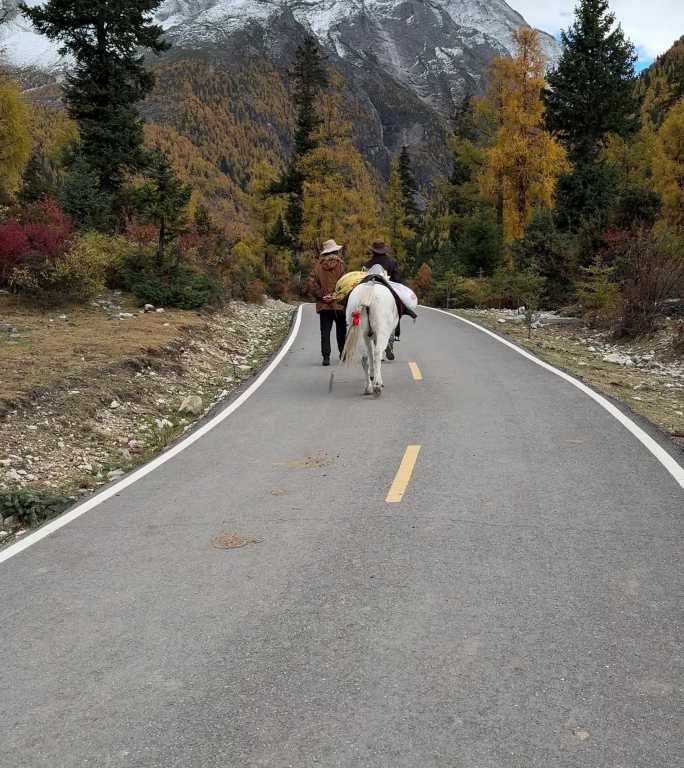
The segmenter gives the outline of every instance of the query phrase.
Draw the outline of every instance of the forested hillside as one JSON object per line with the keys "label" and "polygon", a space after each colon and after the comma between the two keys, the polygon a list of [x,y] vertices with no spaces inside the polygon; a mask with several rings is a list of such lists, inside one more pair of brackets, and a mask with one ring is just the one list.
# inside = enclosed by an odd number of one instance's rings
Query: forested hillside
{"label": "forested hillside", "polygon": [[224,296],[258,297],[265,290],[294,296],[321,242],[331,236],[345,243],[350,265],[361,263],[369,239],[388,238],[404,271],[426,301],[474,306],[572,307],[626,335],[650,331],[662,302],[681,293],[683,216],[681,125],[684,119],[682,39],[637,79],[634,70],[636,55],[604,0],[582,0],[573,25],[562,35],[560,56],[552,68],[538,33],[524,26],[512,32],[511,54],[492,58],[481,95],[465,95],[447,131],[444,126],[424,135],[425,143],[388,153],[391,118],[373,111],[380,102],[406,131],[407,114],[427,107],[371,67],[360,91],[348,61],[329,56],[314,37],[283,35],[275,46],[262,27],[246,32],[237,47],[169,48],[159,29],[131,6],[131,25],[145,53],[108,54],[107,104],[91,89],[93,76],[77,22],[66,22],[62,14],[72,0],[52,0],[44,10],[26,10],[39,30],[66,42],[78,63],[62,87],[61,109],[56,86],[35,81],[23,95],[8,68],[3,76],[1,97],[5,108],[2,192],[5,201],[0,279],[9,290],[50,301],[73,300],[106,284],[126,287],[145,299],[196,307]]}

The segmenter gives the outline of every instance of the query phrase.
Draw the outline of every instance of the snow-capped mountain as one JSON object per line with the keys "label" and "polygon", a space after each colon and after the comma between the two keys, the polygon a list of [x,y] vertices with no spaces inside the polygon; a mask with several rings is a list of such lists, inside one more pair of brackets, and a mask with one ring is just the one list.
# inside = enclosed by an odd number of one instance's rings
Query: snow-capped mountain
{"label": "snow-capped mountain", "polygon": [[[357,141],[366,156],[384,175],[387,171],[389,157],[405,143],[413,148],[423,180],[445,169],[445,134],[449,121],[465,96],[484,92],[486,69],[493,57],[513,52],[512,33],[527,21],[503,0],[165,0],[156,13],[156,21],[163,26],[174,47],[161,61],[207,57],[228,72],[236,72],[248,61],[264,60],[278,69],[286,80],[294,49],[308,31],[316,36],[325,50],[329,62],[342,74],[349,94],[365,115]],[[22,18],[16,14],[0,28],[0,46],[10,60],[19,64],[46,67],[59,62],[56,46],[34,32]],[[541,32],[541,38],[551,61],[558,55],[559,45],[551,36]],[[173,93],[163,94],[173,103]],[[17,0],[3,0],[6,5]]]}
{"label": "snow-capped mountain", "polygon": [[[336,57],[362,68],[370,57],[395,79],[412,89],[423,101],[444,114],[450,113],[466,92],[480,92],[484,68],[492,56],[513,52],[513,31],[526,24],[525,19],[502,0],[166,0],[156,15],[170,36],[185,46],[200,45],[204,42],[228,39],[241,30],[256,24],[268,29],[278,17],[289,16],[309,31]],[[550,60],[558,54],[558,44],[550,35],[541,33]]]}

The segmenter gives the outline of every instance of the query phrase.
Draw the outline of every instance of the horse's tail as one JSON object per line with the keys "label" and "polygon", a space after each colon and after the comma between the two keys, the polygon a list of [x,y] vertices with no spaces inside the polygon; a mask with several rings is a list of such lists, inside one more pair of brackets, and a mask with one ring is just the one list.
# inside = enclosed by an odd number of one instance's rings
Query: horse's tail
{"label": "horse's tail", "polygon": [[349,297],[352,323],[348,326],[345,344],[340,359],[342,364],[349,365],[353,363],[362,330],[361,325],[361,317],[364,312],[370,305],[373,299],[374,291],[374,287],[373,283],[368,283],[357,286]]}

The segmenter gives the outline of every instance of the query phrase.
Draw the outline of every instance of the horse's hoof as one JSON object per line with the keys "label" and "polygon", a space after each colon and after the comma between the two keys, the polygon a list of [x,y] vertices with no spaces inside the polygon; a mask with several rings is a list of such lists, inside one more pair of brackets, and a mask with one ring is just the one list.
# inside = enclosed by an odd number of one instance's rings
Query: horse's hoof
{"label": "horse's hoof", "polygon": [[381,396],[382,392],[382,388],[381,386],[377,386],[373,388],[373,394],[374,398],[378,398]]}

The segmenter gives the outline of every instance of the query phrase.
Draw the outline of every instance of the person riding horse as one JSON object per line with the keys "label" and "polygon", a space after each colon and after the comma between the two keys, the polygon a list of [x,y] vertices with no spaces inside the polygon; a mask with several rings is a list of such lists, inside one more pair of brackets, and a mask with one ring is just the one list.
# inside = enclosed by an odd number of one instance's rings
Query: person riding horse
{"label": "person riding horse", "polygon": [[[399,267],[397,262],[390,254],[390,248],[383,240],[377,240],[372,243],[370,250],[371,258],[363,265],[365,269],[369,269],[375,265],[379,265],[383,267],[388,276],[389,280],[397,283],[401,283]],[[384,354],[388,360],[393,361],[395,357],[393,350],[394,341],[400,339],[400,320],[390,339]]]}

